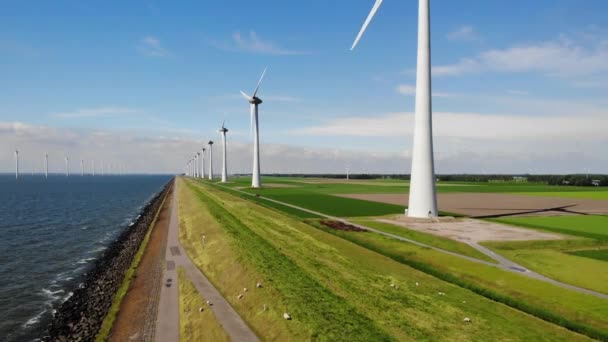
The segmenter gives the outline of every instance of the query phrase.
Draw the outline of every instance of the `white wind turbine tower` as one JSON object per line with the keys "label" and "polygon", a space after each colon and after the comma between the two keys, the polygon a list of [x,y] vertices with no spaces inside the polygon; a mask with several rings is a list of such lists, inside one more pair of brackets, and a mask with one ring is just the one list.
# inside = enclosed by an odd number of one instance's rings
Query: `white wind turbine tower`
{"label": "white wind turbine tower", "polygon": [[[409,208],[407,212],[409,217],[423,218],[434,217],[438,215],[437,206],[433,151],[432,124],[431,75],[430,15],[430,0],[419,0],[418,35],[417,68],[415,118],[413,150],[409,200]],[[377,0],[374,5],[355,40],[351,48],[353,51],[383,1]]]}
{"label": "white wind turbine tower", "polygon": [[81,159],[81,166],[80,164],[81,168],[81,176],[84,176],[84,161],[85,160]]}
{"label": "white wind turbine tower", "polygon": [[222,125],[222,127],[219,131],[222,137],[223,149],[223,154],[222,173],[221,183],[226,183],[227,181],[227,155],[226,138],[226,134],[229,130],[225,128],[225,121]]}
{"label": "white wind turbine tower", "polygon": [[19,152],[16,148],[15,153],[15,176],[17,180],[19,177]]}
{"label": "white wind turbine tower", "polygon": [[214,142],[210,140],[208,143],[209,149],[208,147],[209,153],[209,172],[208,179],[211,180],[213,179],[213,164],[212,151],[212,147]]}
{"label": "white wind turbine tower", "polygon": [[201,154],[201,173],[200,177],[204,179],[205,177],[205,152],[206,150],[203,146],[200,152]]}
{"label": "white wind turbine tower", "polygon": [[198,157],[198,151],[194,156],[194,171],[195,169],[194,176],[196,178],[198,178],[199,174]]}
{"label": "white wind turbine tower", "polygon": [[46,153],[45,156],[44,162],[45,174],[45,178],[49,179],[48,178],[48,153]]}
{"label": "white wind turbine tower", "polygon": [[65,176],[68,177],[69,175],[69,160],[68,156],[65,156]]}
{"label": "white wind turbine tower", "polygon": [[197,151],[196,154],[196,165],[199,170],[197,177],[197,178],[201,178],[202,172],[203,171],[201,165],[201,151]]}
{"label": "white wind turbine tower", "polygon": [[261,186],[260,168],[259,147],[259,136],[258,113],[258,107],[263,101],[256,96],[267,69],[265,68],[254,91],[252,96],[249,96],[241,90],[241,94],[248,100],[250,104],[251,128],[253,130],[254,138],[253,160],[252,183],[252,188],[260,188]]}
{"label": "white wind turbine tower", "polygon": [[94,176],[95,176],[95,164],[94,160],[91,160],[91,166],[92,170],[91,175]]}

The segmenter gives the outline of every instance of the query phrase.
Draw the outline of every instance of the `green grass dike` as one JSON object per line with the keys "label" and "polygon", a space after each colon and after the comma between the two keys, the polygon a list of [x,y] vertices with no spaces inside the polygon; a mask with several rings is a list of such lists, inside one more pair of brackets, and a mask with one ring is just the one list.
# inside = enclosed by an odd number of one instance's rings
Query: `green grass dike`
{"label": "green grass dike", "polygon": [[[441,280],[437,275],[402,262],[399,258],[407,260],[419,251],[391,249],[411,245],[370,232],[360,233],[324,230],[306,223],[299,219],[245,200],[204,183],[181,179],[177,180],[180,199],[180,240],[195,263],[209,278],[239,313],[263,340],[317,340],[321,341],[392,340],[479,340],[554,340],[571,341],[589,338],[490,299],[452,281]],[[562,311],[569,312],[569,305],[588,306],[583,312],[576,312],[581,321],[592,321],[590,326],[605,324],[606,305],[598,305],[595,298],[549,287],[547,297],[553,295],[554,308],[568,307]],[[475,263],[469,263],[467,272],[451,276],[470,280],[471,274],[482,278],[490,272],[489,284],[500,280],[490,274],[498,269],[488,266],[480,270]],[[425,258],[438,260],[458,269],[462,261],[431,250],[418,248],[426,253]],[[541,294],[544,283],[527,284],[528,279],[520,277],[515,285],[526,285],[537,289],[519,300],[533,299]],[[289,312],[293,319],[289,322],[282,318],[282,312]],[[250,288],[240,300],[237,296],[246,287]],[[255,282],[263,282],[263,288],[254,288]],[[544,303],[542,298],[528,304]],[[372,246],[372,240],[378,240],[379,246]],[[585,333],[598,332],[590,328]],[[415,261],[423,265],[427,260]],[[451,272],[448,267],[440,272]],[[545,305],[543,311],[553,307]],[[566,304],[558,305],[565,298]],[[558,309],[553,315],[561,315]],[[202,233],[206,238],[203,246]]]}

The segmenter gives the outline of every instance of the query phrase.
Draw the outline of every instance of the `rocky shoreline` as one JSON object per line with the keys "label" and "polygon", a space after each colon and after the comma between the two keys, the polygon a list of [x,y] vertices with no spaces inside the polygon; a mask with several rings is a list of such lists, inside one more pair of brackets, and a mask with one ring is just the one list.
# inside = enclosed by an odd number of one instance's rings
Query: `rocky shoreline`
{"label": "rocky shoreline", "polygon": [[89,271],[83,275],[82,285],[73,291],[73,295],[58,309],[48,327],[47,336],[42,337],[42,341],[94,341],[96,335],[100,328],[107,313],[111,306],[113,297],[123,280],[126,272],[129,268],[156,214],[160,208],[163,199],[173,183],[172,179],[163,188],[143,209],[135,223],[123,231],[118,238],[109,245],[105,252]]}

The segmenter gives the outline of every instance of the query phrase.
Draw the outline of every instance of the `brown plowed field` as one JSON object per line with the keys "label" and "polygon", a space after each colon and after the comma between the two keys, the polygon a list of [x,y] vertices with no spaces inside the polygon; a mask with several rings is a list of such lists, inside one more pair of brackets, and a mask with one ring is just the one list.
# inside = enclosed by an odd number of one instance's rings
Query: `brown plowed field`
{"label": "brown plowed field", "polygon": [[[473,217],[493,217],[527,215],[565,215],[588,214],[608,214],[608,201],[602,200],[531,196],[510,194],[484,193],[439,193],[438,198],[438,206],[441,211],[455,213]],[[408,194],[341,194],[337,196],[408,206]]]}

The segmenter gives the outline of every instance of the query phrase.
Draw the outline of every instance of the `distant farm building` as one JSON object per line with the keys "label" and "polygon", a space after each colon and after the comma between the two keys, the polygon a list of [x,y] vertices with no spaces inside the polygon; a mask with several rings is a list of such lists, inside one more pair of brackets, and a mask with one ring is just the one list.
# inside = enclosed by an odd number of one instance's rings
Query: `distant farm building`
{"label": "distant farm building", "polygon": [[592,185],[595,186],[600,186],[601,182],[601,180],[592,180]]}
{"label": "distant farm building", "polygon": [[528,182],[528,178],[527,177],[515,176],[514,175],[513,180],[517,183],[523,183]]}

